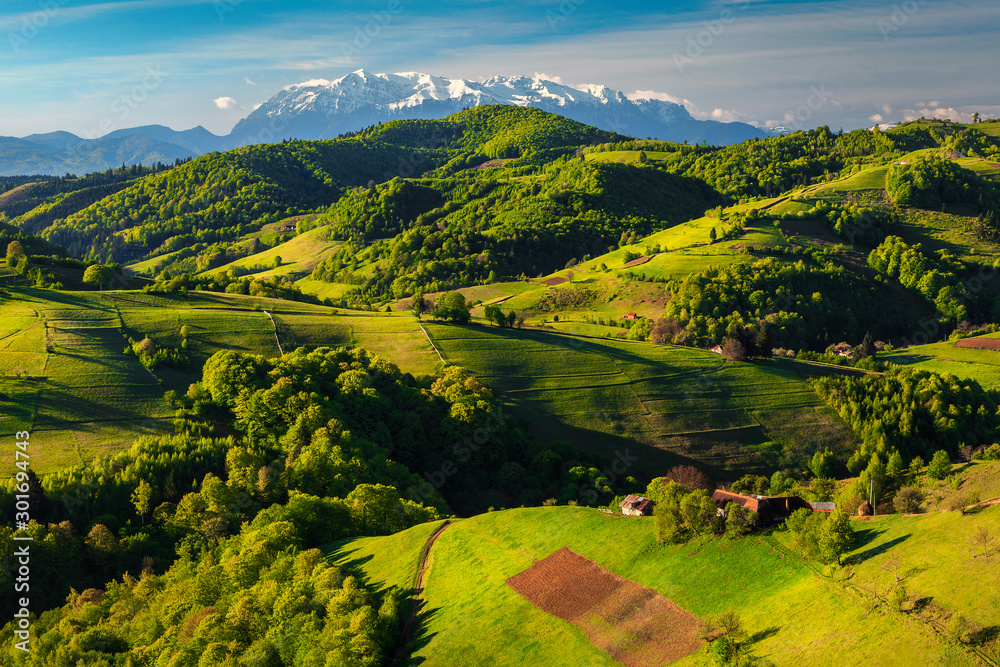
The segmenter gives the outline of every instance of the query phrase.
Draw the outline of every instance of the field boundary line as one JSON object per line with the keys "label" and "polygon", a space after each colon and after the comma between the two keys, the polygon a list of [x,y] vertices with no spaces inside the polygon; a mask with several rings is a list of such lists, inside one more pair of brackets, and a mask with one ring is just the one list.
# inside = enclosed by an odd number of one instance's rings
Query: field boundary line
{"label": "field boundary line", "polygon": [[277,331],[276,324],[270,312],[264,310],[263,312],[267,315],[271,322],[274,334],[280,355],[284,357],[284,354]]}
{"label": "field boundary line", "polygon": [[432,348],[437,354],[442,363],[447,367],[448,363],[444,358],[439,348],[437,347],[422,323],[418,322],[418,326],[424,334]]}

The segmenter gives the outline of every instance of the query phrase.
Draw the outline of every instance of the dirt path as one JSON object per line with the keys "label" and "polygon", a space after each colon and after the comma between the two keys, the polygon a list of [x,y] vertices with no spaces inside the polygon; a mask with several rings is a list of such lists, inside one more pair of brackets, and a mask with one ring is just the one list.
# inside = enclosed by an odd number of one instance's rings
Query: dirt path
{"label": "dirt path", "polygon": [[406,650],[417,626],[417,617],[423,601],[422,596],[425,576],[431,551],[435,543],[442,533],[451,525],[451,521],[445,521],[429,539],[422,552],[412,594],[413,604],[410,614],[406,621],[395,651],[391,667],[401,667],[406,656]]}
{"label": "dirt path", "polygon": [[281,345],[276,326],[275,322],[270,312],[266,311],[262,311],[267,315],[271,322],[279,351],[280,355],[284,357],[284,353]]}

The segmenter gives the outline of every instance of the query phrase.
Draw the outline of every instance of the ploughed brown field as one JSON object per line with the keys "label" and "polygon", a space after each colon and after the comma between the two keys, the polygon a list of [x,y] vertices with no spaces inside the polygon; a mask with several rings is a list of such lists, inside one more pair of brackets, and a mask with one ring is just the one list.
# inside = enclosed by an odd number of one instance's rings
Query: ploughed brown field
{"label": "ploughed brown field", "polygon": [[563,548],[506,581],[509,586],[528,601],[545,611],[580,627],[593,643],[610,654],[612,658],[629,667],[659,667],[679,659],[697,650],[701,644],[698,634],[698,619],[658,593],[613,573],[568,548]]}
{"label": "ploughed brown field", "polygon": [[638,266],[650,261],[652,258],[652,256],[644,256],[624,264],[623,266],[627,268]]}
{"label": "ploughed brown field", "polygon": [[569,278],[561,277],[556,277],[545,281],[541,284],[552,287],[552,286],[556,286],[570,282]]}
{"label": "ploughed brown field", "polygon": [[955,347],[1000,351],[1000,339],[996,338],[970,338],[960,340],[955,343]]}

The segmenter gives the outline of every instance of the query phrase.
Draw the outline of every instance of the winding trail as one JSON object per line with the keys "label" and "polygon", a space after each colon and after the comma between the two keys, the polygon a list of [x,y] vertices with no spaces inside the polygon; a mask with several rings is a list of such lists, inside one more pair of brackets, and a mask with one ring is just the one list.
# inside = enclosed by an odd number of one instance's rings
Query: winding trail
{"label": "winding trail", "polygon": [[422,551],[414,584],[412,595],[413,605],[404,627],[393,656],[392,667],[401,667],[406,657],[406,650],[417,626],[418,615],[423,602],[422,597],[425,576],[431,551],[435,543],[442,533],[451,525],[451,521],[445,521],[428,540]]}

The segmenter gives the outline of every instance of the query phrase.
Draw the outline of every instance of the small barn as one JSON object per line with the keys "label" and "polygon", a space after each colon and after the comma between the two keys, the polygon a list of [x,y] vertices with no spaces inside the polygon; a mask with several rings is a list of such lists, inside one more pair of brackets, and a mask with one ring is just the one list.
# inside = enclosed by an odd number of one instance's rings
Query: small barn
{"label": "small barn", "polygon": [[655,502],[647,498],[635,495],[628,495],[620,504],[623,515],[630,516],[651,516],[655,505]]}
{"label": "small barn", "polygon": [[715,346],[711,348],[711,352],[721,355],[723,354],[723,350],[721,345],[715,345]]}
{"label": "small barn", "polygon": [[632,312],[625,315],[624,319],[630,321],[635,321],[639,319],[638,315],[636,313]]}
{"label": "small barn", "polygon": [[713,495],[713,500],[717,507],[720,516],[725,516],[725,509],[731,501],[746,509],[757,513],[760,524],[768,524],[782,521],[787,518],[795,511],[799,509],[806,509],[813,511],[812,505],[800,497],[792,496],[769,497],[756,495],[748,496],[721,490],[716,490]]}

